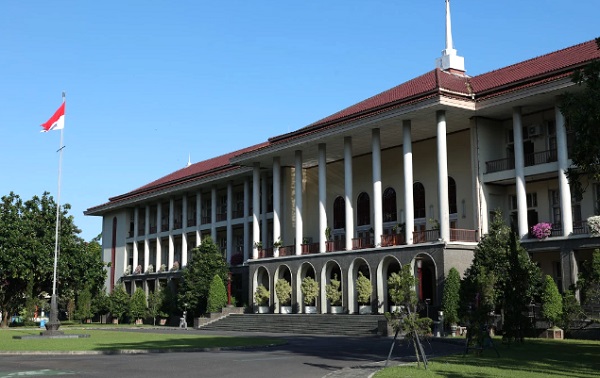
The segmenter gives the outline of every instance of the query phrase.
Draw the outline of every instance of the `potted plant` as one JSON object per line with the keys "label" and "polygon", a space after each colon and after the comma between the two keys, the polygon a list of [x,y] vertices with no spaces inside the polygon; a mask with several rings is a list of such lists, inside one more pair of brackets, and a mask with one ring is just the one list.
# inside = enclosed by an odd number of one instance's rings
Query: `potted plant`
{"label": "potted plant", "polygon": [[318,296],[319,286],[317,282],[311,277],[307,275],[302,281],[301,287],[301,291],[303,296],[303,302],[305,306],[304,312],[308,314],[312,314],[317,312],[317,309],[315,303]]}
{"label": "potted plant", "polygon": [[402,287],[402,278],[398,273],[394,272],[387,278],[388,292],[391,301],[394,305],[390,305],[390,310],[389,308],[390,313],[400,312],[401,308],[402,295],[401,291]]}
{"label": "potted plant", "polygon": [[325,230],[325,236],[326,240],[325,242],[326,246],[326,250],[327,252],[331,252],[334,251],[334,243],[331,239],[331,229],[328,225]]}
{"label": "potted plant", "polygon": [[154,268],[152,264],[149,264],[147,268],[147,272],[146,270],[147,273],[152,273],[154,272]]}
{"label": "potted plant", "polygon": [[587,219],[587,223],[589,230],[590,234],[595,237],[600,236],[600,216],[592,216],[588,218]]}
{"label": "potted plant", "polygon": [[259,251],[261,251],[263,247],[262,243],[261,241],[257,241],[255,242],[254,243],[254,248],[255,248]]}
{"label": "potted plant", "polygon": [[172,271],[176,271],[179,270],[180,266],[178,261],[174,261],[173,265],[170,270]]}
{"label": "potted plant", "polygon": [[268,303],[269,305],[270,294],[269,290],[267,290],[265,286],[261,284],[256,289],[254,296],[255,303],[257,307],[258,313],[269,313],[269,308]]}
{"label": "potted plant", "polygon": [[357,296],[359,307],[359,314],[369,314],[372,312],[372,308],[370,302],[372,291],[371,281],[361,273],[360,271],[356,280]]}
{"label": "potted plant", "polygon": [[291,301],[291,297],[292,289],[290,284],[285,278],[281,278],[276,281],[275,290],[279,304],[280,308],[280,314],[288,314],[292,312]]}
{"label": "potted plant", "polygon": [[274,242],[273,243],[273,250],[277,252],[282,245],[282,241],[280,235],[277,240]]}
{"label": "potted plant", "polygon": [[546,238],[550,236],[552,231],[552,224],[550,223],[544,222],[540,222],[533,226],[531,230],[531,234],[536,238],[541,240]]}
{"label": "potted plant", "polygon": [[331,278],[330,283],[326,285],[325,291],[327,300],[329,300],[330,306],[330,312],[333,314],[338,314],[343,312],[342,301],[342,293],[340,289],[342,283],[337,278],[337,274],[334,274],[334,278]]}

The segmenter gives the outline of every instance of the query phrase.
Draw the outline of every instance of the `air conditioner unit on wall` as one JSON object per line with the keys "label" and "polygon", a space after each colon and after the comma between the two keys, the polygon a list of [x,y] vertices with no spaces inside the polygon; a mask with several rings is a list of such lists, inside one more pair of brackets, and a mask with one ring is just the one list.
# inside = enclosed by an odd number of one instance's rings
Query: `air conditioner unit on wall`
{"label": "air conditioner unit on wall", "polygon": [[542,135],[543,132],[540,124],[534,124],[527,127],[528,134],[528,137],[534,137]]}

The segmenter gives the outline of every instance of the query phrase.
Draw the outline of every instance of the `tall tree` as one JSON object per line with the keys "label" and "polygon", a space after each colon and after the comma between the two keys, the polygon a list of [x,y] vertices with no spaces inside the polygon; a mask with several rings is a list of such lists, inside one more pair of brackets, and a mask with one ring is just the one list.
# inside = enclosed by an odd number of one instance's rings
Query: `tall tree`
{"label": "tall tree", "polygon": [[[26,304],[28,312],[33,312],[35,305],[47,294],[52,293],[57,205],[47,191],[24,202],[16,193],[3,196],[0,202],[0,307],[4,312],[4,327],[9,313],[19,313]],[[77,235],[81,232],[75,225],[73,217],[68,215],[69,203],[60,208],[59,216],[60,222],[57,286],[60,302],[65,306],[75,293],[81,293],[87,284],[93,296],[102,290],[106,274],[101,254],[101,248],[97,240],[87,243]]]}
{"label": "tall tree", "polygon": [[228,266],[219,249],[214,243],[211,238],[207,237],[202,241],[201,245],[195,248],[191,252],[191,258],[183,272],[183,278],[178,295],[178,299],[180,307],[184,307],[189,311],[191,316],[197,316],[206,312],[208,295],[210,284],[214,276],[217,275],[225,282],[227,278]]}
{"label": "tall tree", "polygon": [[[600,60],[596,59],[586,65],[583,69],[575,71],[572,77],[572,81],[583,88],[582,90],[563,94],[560,98],[559,108],[565,117],[567,126],[573,133],[574,137],[570,152],[570,156],[574,167],[567,169],[567,175],[574,194],[577,198],[581,198],[589,182],[600,182]],[[600,38],[596,38],[596,43],[600,50]],[[600,211],[599,204],[596,204],[596,211]]]}
{"label": "tall tree", "polygon": [[212,281],[210,285],[209,292],[207,300],[207,312],[211,313],[221,311],[223,307],[227,306],[227,292],[225,286],[221,277],[217,274],[215,274]]}
{"label": "tall tree", "polygon": [[504,316],[503,325],[506,337],[522,339],[523,333],[527,325],[527,319],[523,319],[523,313],[538,291],[540,283],[540,276],[539,269],[529,258],[526,251],[516,239],[514,232],[504,223],[501,212],[497,211],[491,224],[489,232],[480,241],[475,251],[472,264],[467,270],[460,289],[461,303],[461,315],[470,321],[471,325],[470,333],[482,337],[486,335],[477,335],[490,321],[489,314],[494,311],[500,311]]}
{"label": "tall tree", "polygon": [[444,322],[449,325],[456,324],[459,320],[458,311],[460,303],[460,274],[456,268],[452,267],[449,272],[444,284],[442,300],[442,309],[444,313]]}

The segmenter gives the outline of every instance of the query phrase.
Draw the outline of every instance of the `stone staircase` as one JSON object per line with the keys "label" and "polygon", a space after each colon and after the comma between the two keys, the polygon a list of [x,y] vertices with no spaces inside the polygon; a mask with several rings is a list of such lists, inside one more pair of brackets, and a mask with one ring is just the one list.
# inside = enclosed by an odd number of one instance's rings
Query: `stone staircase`
{"label": "stone staircase", "polygon": [[230,314],[206,324],[198,324],[197,329],[213,331],[252,332],[312,334],[358,336],[372,336],[384,334],[380,327],[386,328],[381,321],[385,322],[385,317],[381,315],[358,315],[336,314]]}

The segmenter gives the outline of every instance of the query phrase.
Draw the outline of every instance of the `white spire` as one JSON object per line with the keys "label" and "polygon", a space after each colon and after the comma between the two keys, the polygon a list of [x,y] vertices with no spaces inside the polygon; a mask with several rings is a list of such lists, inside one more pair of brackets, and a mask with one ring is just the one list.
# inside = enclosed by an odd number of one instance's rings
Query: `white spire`
{"label": "white spire", "polygon": [[191,155],[189,152],[188,157],[188,162],[186,166],[187,167],[191,166]]}
{"label": "white spire", "polygon": [[442,56],[436,60],[436,67],[444,70],[448,70],[464,72],[465,71],[464,64],[464,58],[457,55],[457,51],[454,49],[453,45],[451,25],[450,6],[449,0],[445,0],[446,8],[446,43],[445,48],[442,52]]}

